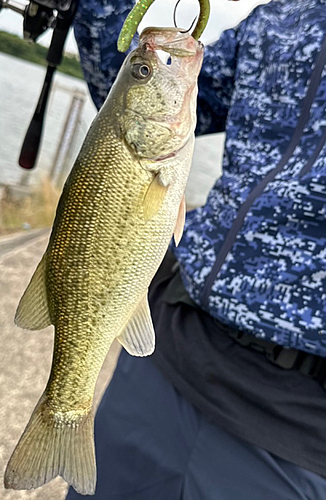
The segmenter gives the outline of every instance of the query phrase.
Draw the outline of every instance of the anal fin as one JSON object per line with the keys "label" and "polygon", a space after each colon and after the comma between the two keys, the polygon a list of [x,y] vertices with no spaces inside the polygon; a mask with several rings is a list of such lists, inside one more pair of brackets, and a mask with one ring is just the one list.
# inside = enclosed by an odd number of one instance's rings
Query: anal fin
{"label": "anal fin", "polygon": [[134,314],[122,333],[116,338],[122,345],[128,353],[134,356],[147,356],[153,353],[155,348],[155,335],[146,292],[146,294],[137,307]]}
{"label": "anal fin", "polygon": [[45,264],[45,254],[44,254],[33,275],[19,303],[15,317],[15,322],[17,326],[31,330],[39,330],[45,328],[51,324],[51,320],[48,307],[46,287]]}

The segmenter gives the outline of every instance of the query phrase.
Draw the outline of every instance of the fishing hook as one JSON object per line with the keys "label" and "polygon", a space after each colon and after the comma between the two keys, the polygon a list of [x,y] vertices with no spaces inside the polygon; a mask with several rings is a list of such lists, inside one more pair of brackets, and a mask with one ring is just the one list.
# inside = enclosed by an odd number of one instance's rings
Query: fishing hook
{"label": "fishing hook", "polygon": [[[118,51],[123,52],[127,51],[130,46],[131,41],[143,17],[154,0],[139,0],[132,10],[131,10],[126,19],[120,32],[118,40]],[[210,12],[210,5],[209,0],[198,0],[200,5],[200,14],[192,35],[197,41],[202,34],[207,24]]]}
{"label": "fishing hook", "polygon": [[[176,20],[176,14],[177,8],[181,0],[177,0],[177,2],[174,8],[173,16],[173,20],[175,28],[178,28]],[[197,15],[193,20],[190,26],[187,30],[181,31],[180,29],[180,33],[186,33],[190,32],[197,18]]]}

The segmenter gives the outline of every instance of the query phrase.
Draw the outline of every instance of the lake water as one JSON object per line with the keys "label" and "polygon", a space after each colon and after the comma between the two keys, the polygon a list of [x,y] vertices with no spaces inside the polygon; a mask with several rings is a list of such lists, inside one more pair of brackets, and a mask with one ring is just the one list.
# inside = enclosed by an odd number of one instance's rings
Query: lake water
{"label": "lake water", "polygon": [[[0,52],[0,184],[15,184],[20,183],[22,176],[26,171],[17,164],[24,137],[37,103],[45,74],[45,68],[8,55]],[[54,79],[53,89],[50,96],[44,130],[42,145],[36,168],[29,173],[31,183],[41,174],[49,170],[52,166],[62,131],[70,106],[74,90],[80,90],[87,95],[80,122],[77,128],[76,140],[73,148],[72,155],[77,153],[87,130],[96,112],[93,104],[89,96],[86,83],[81,80],[57,72]]]}
{"label": "lake water", "polygon": [[[45,74],[45,68],[5,54],[0,52],[0,184],[13,185],[20,184],[24,175],[24,183],[35,184],[41,176],[49,172],[53,164],[65,121],[70,107],[73,92],[77,90],[85,92],[86,98],[76,136],[69,155],[69,163],[72,165],[91,122],[95,116],[96,110],[89,96],[87,86],[84,81],[57,72],[49,101],[41,149],[36,168],[31,171],[24,170],[17,164],[24,137],[37,103]],[[220,171],[220,161],[224,139],[219,135],[213,135],[197,139],[192,170],[187,189],[187,201],[192,206],[197,206],[204,203],[208,190],[213,184]]]}

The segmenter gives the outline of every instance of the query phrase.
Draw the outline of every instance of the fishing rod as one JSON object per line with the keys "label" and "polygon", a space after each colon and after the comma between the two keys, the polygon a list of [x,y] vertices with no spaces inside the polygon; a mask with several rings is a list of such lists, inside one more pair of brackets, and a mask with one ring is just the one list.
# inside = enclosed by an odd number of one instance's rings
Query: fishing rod
{"label": "fishing rod", "polygon": [[37,158],[42,136],[45,114],[54,74],[57,68],[61,63],[63,55],[63,50],[67,36],[78,6],[78,0],[31,0],[28,5],[20,3],[16,0],[0,0],[0,11],[5,8],[10,9],[24,16],[23,27],[24,39],[33,42],[49,28],[53,28],[53,34],[46,58],[48,65],[43,85],[37,105],[26,134],[21,150],[19,158],[19,165],[28,170],[34,168]]}

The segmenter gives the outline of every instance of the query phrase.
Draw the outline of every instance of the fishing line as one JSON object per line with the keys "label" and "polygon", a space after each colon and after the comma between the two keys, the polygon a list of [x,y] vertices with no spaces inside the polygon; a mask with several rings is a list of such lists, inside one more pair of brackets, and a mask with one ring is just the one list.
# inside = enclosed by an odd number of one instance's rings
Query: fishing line
{"label": "fishing line", "polygon": [[[182,0],[177,0],[177,2],[174,8],[173,17],[173,21],[175,28],[179,29],[176,21],[176,14],[177,8],[179,5],[181,1]],[[187,30],[179,30],[180,33],[186,33],[190,32],[193,27],[195,22],[196,22],[197,18],[197,16],[196,15],[192,22],[190,26]]]}

